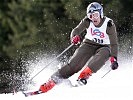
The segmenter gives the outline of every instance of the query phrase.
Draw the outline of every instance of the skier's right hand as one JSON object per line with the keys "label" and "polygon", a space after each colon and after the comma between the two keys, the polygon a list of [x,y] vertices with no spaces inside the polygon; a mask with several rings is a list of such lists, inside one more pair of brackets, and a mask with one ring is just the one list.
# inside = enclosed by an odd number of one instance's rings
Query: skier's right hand
{"label": "skier's right hand", "polygon": [[80,36],[79,35],[75,35],[75,36],[71,38],[71,44],[72,42],[75,46],[76,45],[80,43]]}

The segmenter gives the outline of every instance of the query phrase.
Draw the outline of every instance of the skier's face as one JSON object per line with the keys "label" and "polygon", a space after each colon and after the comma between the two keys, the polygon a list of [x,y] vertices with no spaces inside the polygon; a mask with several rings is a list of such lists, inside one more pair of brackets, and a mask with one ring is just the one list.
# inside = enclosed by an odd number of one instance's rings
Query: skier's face
{"label": "skier's face", "polygon": [[94,25],[98,25],[100,22],[100,15],[98,11],[94,11],[93,13],[89,13],[87,14],[88,18],[92,21]]}

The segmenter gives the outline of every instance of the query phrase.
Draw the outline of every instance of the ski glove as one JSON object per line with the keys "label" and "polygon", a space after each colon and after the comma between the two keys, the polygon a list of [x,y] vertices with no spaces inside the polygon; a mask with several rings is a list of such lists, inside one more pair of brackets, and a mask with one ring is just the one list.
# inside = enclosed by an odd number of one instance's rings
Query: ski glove
{"label": "ski glove", "polygon": [[118,63],[116,58],[114,57],[110,57],[111,67],[112,70],[116,70],[118,67]]}
{"label": "ski glove", "polygon": [[77,35],[73,37],[72,36],[71,43],[73,43],[74,45],[78,45],[76,44],[80,43],[80,37],[81,36]]}

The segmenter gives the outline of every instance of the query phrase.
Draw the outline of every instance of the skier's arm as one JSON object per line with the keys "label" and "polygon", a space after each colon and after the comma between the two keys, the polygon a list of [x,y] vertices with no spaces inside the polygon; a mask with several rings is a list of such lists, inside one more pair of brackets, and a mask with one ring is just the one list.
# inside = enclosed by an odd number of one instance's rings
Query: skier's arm
{"label": "skier's arm", "polygon": [[110,41],[111,53],[111,57],[115,57],[115,59],[117,59],[118,51],[118,43],[117,34],[116,27],[113,21],[111,19],[108,23],[107,33],[108,33]]}
{"label": "skier's arm", "polygon": [[111,66],[110,66],[112,70],[116,70],[118,67],[117,57],[118,53],[118,44],[117,33],[115,25],[113,21],[111,19],[108,23],[108,26],[107,31],[109,32],[107,32],[109,36],[110,41],[111,53],[110,57],[111,56],[110,58]]}
{"label": "skier's arm", "polygon": [[72,31],[70,37],[71,38],[77,35],[79,35],[87,28],[89,24],[89,20],[85,17],[85,18],[81,20],[81,21]]}

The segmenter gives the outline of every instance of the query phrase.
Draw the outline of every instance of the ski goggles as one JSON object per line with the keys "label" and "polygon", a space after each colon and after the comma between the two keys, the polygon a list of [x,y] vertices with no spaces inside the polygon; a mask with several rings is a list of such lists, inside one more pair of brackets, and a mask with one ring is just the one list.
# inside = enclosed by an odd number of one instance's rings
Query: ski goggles
{"label": "ski goggles", "polygon": [[88,13],[87,15],[90,20],[94,19],[98,19],[100,16],[99,12],[97,11],[92,12],[94,13]]}

